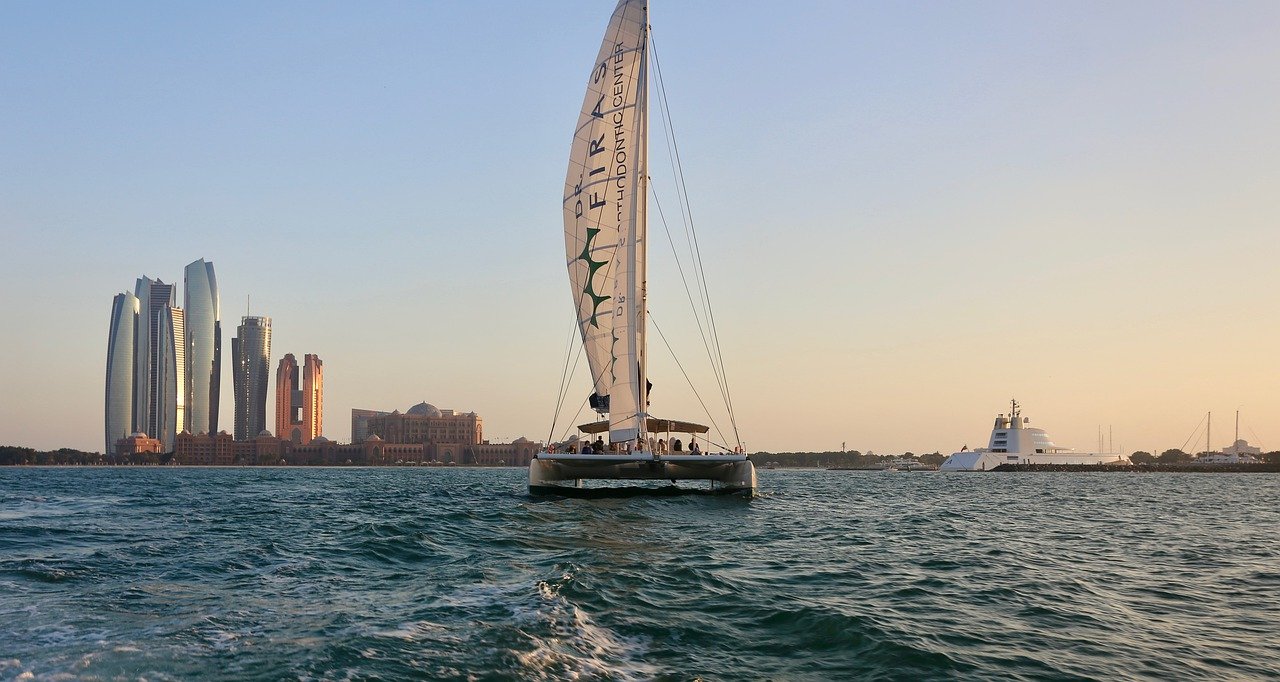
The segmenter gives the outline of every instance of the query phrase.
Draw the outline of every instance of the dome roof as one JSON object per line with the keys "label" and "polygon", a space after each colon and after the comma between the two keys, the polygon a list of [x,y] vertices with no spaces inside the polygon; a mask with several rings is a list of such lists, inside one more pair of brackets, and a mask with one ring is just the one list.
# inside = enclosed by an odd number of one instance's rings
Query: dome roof
{"label": "dome roof", "polygon": [[266,436],[268,437],[272,436],[271,432],[267,429],[263,429],[258,435],[258,437]]}
{"label": "dome roof", "polygon": [[438,408],[425,402],[422,402],[408,409],[405,414],[409,415],[431,417],[442,417],[442,412]]}
{"label": "dome roof", "polygon": [[514,442],[515,443],[526,443],[530,442],[528,439],[522,436],[522,437],[517,438]]}
{"label": "dome roof", "polygon": [[376,434],[371,434],[367,437],[365,442],[381,442],[384,440]]}
{"label": "dome roof", "polygon": [[331,441],[322,435],[315,437],[311,442],[314,444],[323,444],[328,443]]}

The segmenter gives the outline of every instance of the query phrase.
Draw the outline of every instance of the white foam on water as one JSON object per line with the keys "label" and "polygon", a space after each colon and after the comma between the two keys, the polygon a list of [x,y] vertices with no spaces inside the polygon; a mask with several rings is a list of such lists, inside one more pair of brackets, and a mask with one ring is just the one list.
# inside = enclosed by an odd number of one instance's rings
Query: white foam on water
{"label": "white foam on water", "polygon": [[463,643],[463,639],[453,634],[450,628],[442,624],[429,621],[422,620],[404,623],[393,629],[386,629],[373,632],[373,636],[399,639],[410,642],[430,641],[452,643]]}
{"label": "white foam on water", "polygon": [[[522,667],[537,679],[593,679],[604,677],[623,680],[650,679],[658,673],[657,668],[644,662],[648,647],[642,638],[624,636],[594,622],[589,615],[561,595],[558,585],[539,580],[537,587],[540,603],[534,610],[516,614],[517,618],[541,630],[550,629],[554,634],[543,637],[524,630],[534,647],[530,651],[514,652]],[[567,573],[561,577],[560,583],[572,581],[572,575]]]}

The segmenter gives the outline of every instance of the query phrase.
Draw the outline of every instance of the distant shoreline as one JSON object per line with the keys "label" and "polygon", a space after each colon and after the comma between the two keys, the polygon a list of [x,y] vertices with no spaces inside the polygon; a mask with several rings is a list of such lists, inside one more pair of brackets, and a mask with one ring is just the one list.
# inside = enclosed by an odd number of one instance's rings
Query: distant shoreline
{"label": "distant shoreline", "polygon": [[[1157,464],[1135,465],[1046,464],[1005,464],[986,471],[962,471],[940,472],[945,474],[966,473],[1014,472],[1111,473],[1280,473],[1280,464],[1259,463],[1255,464],[1179,465],[1163,465]],[[871,472],[886,471],[882,468],[836,467],[779,467],[774,470],[809,470],[820,469],[830,471],[866,471]],[[915,470],[907,473],[928,472],[932,470]]]}
{"label": "distant shoreline", "polygon": [[239,464],[221,465],[193,464],[186,465],[164,464],[84,464],[71,463],[67,464],[8,464],[0,465],[0,469],[7,468],[111,468],[140,469],[300,469],[322,468],[331,469],[456,469],[460,468],[497,469],[524,469],[528,467],[520,465],[443,464],[399,465],[336,464],[268,465]]}
{"label": "distant shoreline", "polygon": [[1107,472],[1152,473],[1172,472],[1181,473],[1280,473],[1280,464],[1261,463],[1255,464],[1225,464],[1190,465],[1163,465],[1159,464],[1121,465],[1057,464],[1006,464],[995,467],[990,471],[1017,472]]}

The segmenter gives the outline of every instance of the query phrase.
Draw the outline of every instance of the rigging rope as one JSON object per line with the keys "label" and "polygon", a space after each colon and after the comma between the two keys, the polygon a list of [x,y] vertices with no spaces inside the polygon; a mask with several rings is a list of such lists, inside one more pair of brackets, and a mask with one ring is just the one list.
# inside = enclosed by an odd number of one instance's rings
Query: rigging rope
{"label": "rigging rope", "polygon": [[[575,321],[568,340],[558,397],[551,427],[548,438],[548,446],[551,445],[565,397],[567,396],[570,381],[578,365],[585,348],[584,344],[578,344],[578,352],[573,362],[572,370],[569,366],[569,358],[574,342],[574,338],[578,332],[578,325],[575,312]],[[577,416],[575,413],[575,421]]]}
{"label": "rigging rope", "polygon": [[728,440],[710,412],[682,364],[676,356],[665,336],[650,313],[649,317],[651,322],[666,346],[668,350],[690,386],[708,418],[722,439]]}
{"label": "rigging rope", "polygon": [[[713,371],[728,413],[736,442],[741,444],[720,343],[706,279],[705,267],[701,255],[684,175],[661,68],[655,41],[650,30],[649,43],[653,55],[660,108],[670,159],[677,182],[677,197],[695,265],[695,281],[698,287],[712,342],[707,348]],[[713,357],[710,346],[714,346],[715,350]]]}
{"label": "rigging rope", "polygon": [[1200,420],[1192,434],[1188,438],[1179,449],[1185,453],[1186,452],[1186,448],[1193,440],[1197,438],[1201,431],[1201,425],[1204,425],[1208,417],[1207,413],[1206,416]]}

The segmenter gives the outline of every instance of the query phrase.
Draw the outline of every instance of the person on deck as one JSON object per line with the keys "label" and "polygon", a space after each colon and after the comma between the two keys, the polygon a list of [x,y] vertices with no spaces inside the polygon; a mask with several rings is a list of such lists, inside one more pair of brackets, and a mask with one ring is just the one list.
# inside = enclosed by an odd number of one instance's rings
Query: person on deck
{"label": "person on deck", "polygon": [[690,454],[699,455],[703,454],[700,449],[695,439],[692,443],[690,450]]}
{"label": "person on deck", "polygon": [[605,452],[605,448],[604,443],[602,437],[598,437],[593,445],[594,453],[597,454],[602,454]]}
{"label": "person on deck", "polygon": [[672,448],[673,452],[682,452],[682,443],[680,439],[672,439]]}
{"label": "person on deck", "polygon": [[657,442],[657,452],[660,454],[666,454],[666,443],[664,439],[659,439]]}

